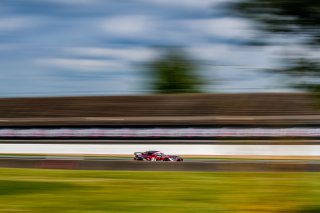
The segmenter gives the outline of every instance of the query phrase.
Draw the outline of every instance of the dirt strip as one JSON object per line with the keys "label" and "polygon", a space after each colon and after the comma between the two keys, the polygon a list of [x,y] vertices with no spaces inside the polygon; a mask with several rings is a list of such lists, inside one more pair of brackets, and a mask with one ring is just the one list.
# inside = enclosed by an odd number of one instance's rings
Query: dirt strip
{"label": "dirt strip", "polygon": [[46,169],[65,169],[88,170],[123,170],[146,171],[199,171],[222,172],[320,172],[320,163],[312,162],[270,162],[252,161],[248,162],[234,161],[201,162],[148,162],[126,161],[115,161],[93,160],[81,160],[47,159],[0,159],[0,167],[7,168],[23,168]]}

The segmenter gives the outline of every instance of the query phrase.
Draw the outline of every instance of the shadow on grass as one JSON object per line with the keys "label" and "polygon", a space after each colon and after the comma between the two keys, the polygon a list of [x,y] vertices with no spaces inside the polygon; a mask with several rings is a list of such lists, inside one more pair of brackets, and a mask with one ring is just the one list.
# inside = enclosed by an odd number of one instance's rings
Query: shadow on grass
{"label": "shadow on grass", "polygon": [[47,192],[61,190],[75,189],[77,186],[72,184],[55,182],[25,181],[16,181],[4,180],[0,180],[0,196],[11,195],[36,194],[35,193]]}
{"label": "shadow on grass", "polygon": [[296,212],[297,213],[320,213],[320,205],[316,205],[318,206],[308,206],[301,209]]}

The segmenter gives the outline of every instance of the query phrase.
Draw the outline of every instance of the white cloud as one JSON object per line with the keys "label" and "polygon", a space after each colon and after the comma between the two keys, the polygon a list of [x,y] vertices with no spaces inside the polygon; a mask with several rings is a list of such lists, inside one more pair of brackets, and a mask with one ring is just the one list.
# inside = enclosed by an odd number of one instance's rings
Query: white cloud
{"label": "white cloud", "polygon": [[130,16],[119,16],[115,17],[107,18],[98,23],[98,28],[102,30],[106,35],[109,35],[123,37],[138,37],[142,36],[144,37],[149,33],[154,33],[153,28],[154,28],[156,24],[154,20],[153,21],[151,17],[139,15],[134,15]]}
{"label": "white cloud", "polygon": [[27,29],[35,27],[39,25],[39,20],[38,22],[35,18],[27,17],[8,17],[4,18],[0,18],[0,31],[12,31],[24,29]]}
{"label": "white cloud", "polygon": [[55,4],[72,5],[72,6],[81,5],[90,5],[95,4],[101,2],[100,0],[32,0],[30,1],[37,2],[53,3]]}
{"label": "white cloud", "polygon": [[287,45],[285,49],[284,50],[283,46],[277,46],[277,51],[280,53],[284,54],[285,56],[286,57],[294,59],[299,58],[307,58],[313,60],[319,60],[320,58],[320,51],[314,46],[309,46],[301,45],[301,43],[297,42],[296,43],[292,43]]}
{"label": "white cloud", "polygon": [[148,60],[156,56],[156,52],[148,48],[139,47],[135,48],[107,48],[85,47],[73,47],[71,48],[66,48],[65,51],[68,55],[69,54],[76,56],[95,57],[110,57],[116,59],[128,61],[143,61]]}
{"label": "white cloud", "polygon": [[168,6],[172,7],[189,8],[209,8],[220,3],[225,2],[227,1],[225,0],[140,0],[140,1],[151,4],[149,3],[160,5]]}
{"label": "white cloud", "polygon": [[229,18],[225,17],[227,18],[219,18],[201,19],[197,19],[191,20],[181,21],[181,24],[185,26],[185,27],[195,31],[201,34],[204,34],[208,36],[218,37],[225,38],[232,38],[247,39],[251,36],[253,32],[251,30],[249,22],[246,21],[238,18]]}
{"label": "white cloud", "polygon": [[228,93],[257,92],[294,92],[294,90],[286,87],[286,80],[279,78],[279,76],[275,74],[273,75],[269,74],[268,76],[262,75],[258,72],[253,70],[245,70],[230,68],[227,73],[226,70],[221,70],[214,73],[220,81],[220,86],[216,87],[209,85],[207,89],[211,89],[212,91]]}
{"label": "white cloud", "polygon": [[192,47],[188,48],[189,52],[193,53],[196,57],[206,61],[212,62],[212,64],[219,65],[234,66],[238,66],[242,68],[253,69],[262,69],[271,68],[275,66],[274,57],[277,57],[277,48],[272,46],[260,47],[251,47],[239,46],[228,44],[209,44],[203,43],[205,44],[199,44]]}
{"label": "white cloud", "polygon": [[22,47],[20,46],[22,45],[16,44],[0,44],[0,51],[9,51],[16,50]]}
{"label": "white cloud", "polygon": [[83,59],[77,59],[57,58],[42,58],[44,59],[39,59],[35,60],[35,64],[39,65],[52,67],[66,69],[70,69],[80,71],[118,71],[127,68],[126,65],[120,62],[120,63],[116,61],[110,60],[105,60]]}

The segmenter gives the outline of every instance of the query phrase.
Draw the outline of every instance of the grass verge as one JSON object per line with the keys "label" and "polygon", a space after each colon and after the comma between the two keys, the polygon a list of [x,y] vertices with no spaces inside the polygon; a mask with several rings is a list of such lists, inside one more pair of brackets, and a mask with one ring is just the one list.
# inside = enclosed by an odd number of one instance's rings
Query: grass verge
{"label": "grass verge", "polygon": [[0,169],[0,212],[68,213],[76,213],[89,212],[95,213],[110,212],[114,213],[127,212],[151,212],[155,213],[172,212],[200,213],[205,212],[257,212],[261,213],[284,212],[296,213],[309,212],[320,212],[320,173],[227,173],[183,172],[144,172],[122,171],[86,171],[19,169]]}

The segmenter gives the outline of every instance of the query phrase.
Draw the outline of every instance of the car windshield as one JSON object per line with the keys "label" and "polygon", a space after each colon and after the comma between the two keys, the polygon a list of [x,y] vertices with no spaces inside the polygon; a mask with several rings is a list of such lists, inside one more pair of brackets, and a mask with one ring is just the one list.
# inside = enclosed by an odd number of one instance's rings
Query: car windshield
{"label": "car windshield", "polygon": [[159,151],[147,151],[147,154],[150,155],[154,154],[155,153]]}

